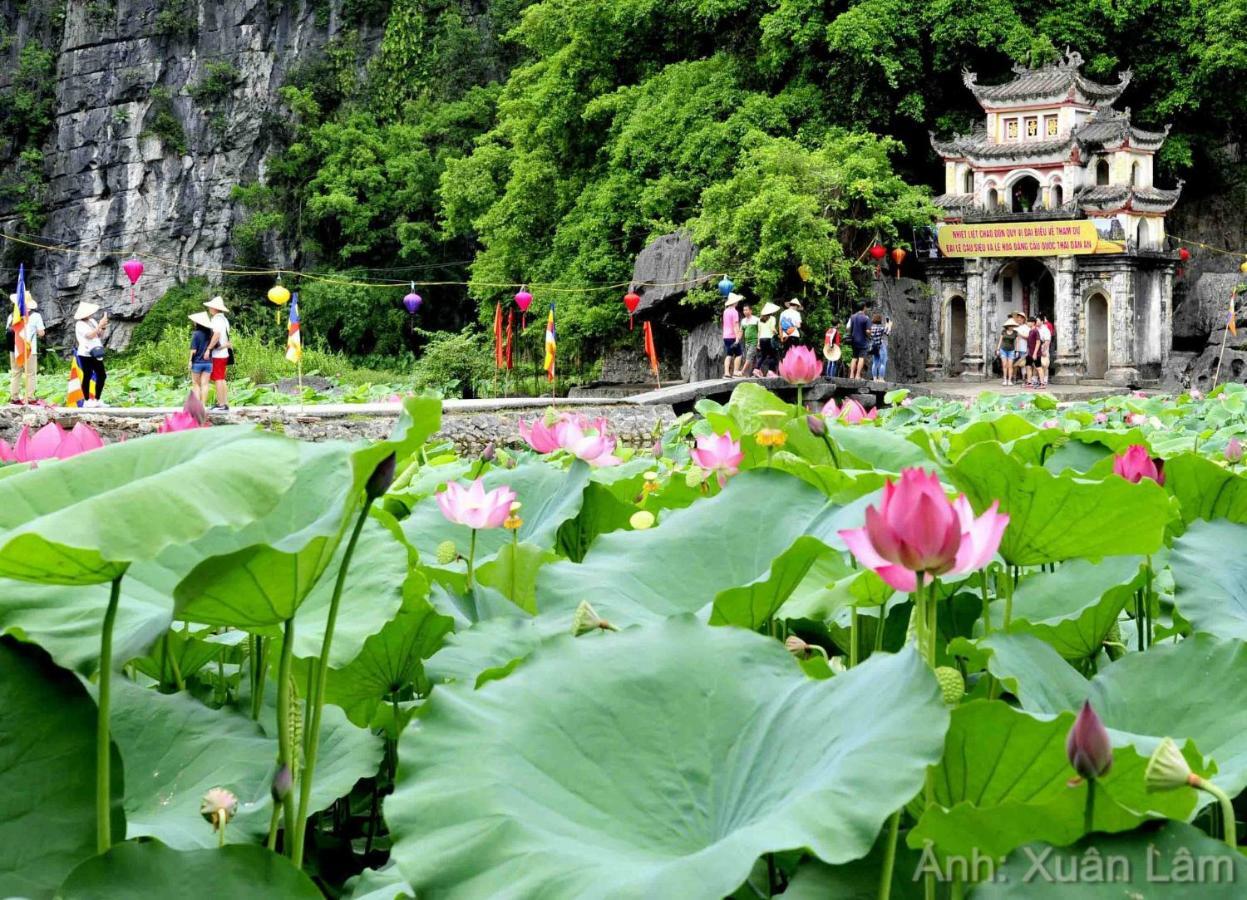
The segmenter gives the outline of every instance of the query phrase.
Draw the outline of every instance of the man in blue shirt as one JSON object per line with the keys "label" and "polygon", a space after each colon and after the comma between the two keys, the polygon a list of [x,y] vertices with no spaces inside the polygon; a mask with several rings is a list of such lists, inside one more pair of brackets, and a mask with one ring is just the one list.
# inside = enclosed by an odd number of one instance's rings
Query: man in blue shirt
{"label": "man in blue shirt", "polygon": [[857,304],[856,311],[849,319],[848,326],[852,355],[849,377],[853,379],[861,379],[869,352],[870,340],[870,319],[866,312],[866,301],[861,301]]}

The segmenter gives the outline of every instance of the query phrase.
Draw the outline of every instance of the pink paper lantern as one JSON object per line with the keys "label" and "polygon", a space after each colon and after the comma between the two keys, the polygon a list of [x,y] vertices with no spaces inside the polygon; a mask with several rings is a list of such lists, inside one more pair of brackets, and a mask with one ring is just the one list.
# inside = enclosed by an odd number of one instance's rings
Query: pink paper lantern
{"label": "pink paper lantern", "polygon": [[142,262],[137,259],[133,258],[123,263],[122,267],[132,286],[134,286],[144,272],[144,266]]}
{"label": "pink paper lantern", "polygon": [[532,302],[533,298],[532,294],[526,290],[522,290],[513,297],[515,301],[522,313],[526,312]]}

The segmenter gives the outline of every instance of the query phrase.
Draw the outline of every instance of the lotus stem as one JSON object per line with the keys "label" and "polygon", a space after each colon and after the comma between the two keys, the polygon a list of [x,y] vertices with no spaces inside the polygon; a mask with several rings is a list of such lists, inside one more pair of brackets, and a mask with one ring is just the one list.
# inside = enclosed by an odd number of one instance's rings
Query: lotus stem
{"label": "lotus stem", "polygon": [[327,618],[320,656],[316,671],[314,702],[311,706],[311,717],[307,740],[307,750],[305,764],[299,783],[299,801],[293,840],[292,862],[298,869],[302,864],[307,815],[317,760],[322,714],[327,683],[330,653],[341,596],[352,557],[373,502],[370,496],[361,509],[346,547],[337,575]]}
{"label": "lotus stem", "polygon": [[473,580],[474,562],[477,538],[477,529],[472,529],[470,541],[469,553],[467,563],[466,587],[470,591],[473,586]]}
{"label": "lotus stem", "polygon": [[1151,554],[1146,557],[1145,570],[1145,586],[1148,621],[1147,643],[1149,647],[1155,642],[1156,621],[1159,616],[1159,596],[1154,590],[1154,572]]}
{"label": "lotus stem", "polygon": [[879,611],[874,638],[874,652],[881,652],[883,649],[884,631],[884,627],[886,620],[886,604],[879,606]]}
{"label": "lotus stem", "polygon": [[889,900],[891,892],[899,830],[901,810],[897,809],[889,820],[888,833],[884,847],[884,856],[882,864],[878,894],[878,900]]}
{"label": "lotus stem", "polygon": [[1005,578],[1006,593],[1005,596],[1005,605],[1003,623],[1003,630],[1007,631],[1011,623],[1012,615],[1015,580],[1014,576],[1011,572],[1007,572]]}
{"label": "lotus stem", "polygon": [[1195,776],[1199,782],[1193,786],[1208,793],[1218,800],[1221,809],[1223,839],[1230,848],[1237,851],[1236,821],[1231,799],[1223,790],[1208,780]]}
{"label": "lotus stem", "polygon": [[218,810],[216,814],[216,820],[218,836],[218,848],[223,848],[225,844],[225,833],[228,821],[227,815],[224,810]]}
{"label": "lotus stem", "polygon": [[[296,772],[295,757],[295,749],[291,744],[291,709],[290,680],[293,654],[294,620],[293,615],[285,624],[278,674],[277,722],[279,753],[280,762],[289,768],[292,773]],[[292,790],[282,802],[287,851],[289,851],[295,829],[295,813]]]}
{"label": "lotus stem", "polygon": [[111,691],[113,630],[120,597],[122,574],[111,581],[110,596],[102,627],[97,708],[96,771],[97,854],[107,853],[111,845],[111,752],[109,726],[109,714]]}
{"label": "lotus stem", "polygon": [[838,452],[825,430],[821,437],[828,450],[834,465],[837,469],[841,469],[841,465]]}
{"label": "lotus stem", "polygon": [[267,673],[267,659],[269,644],[263,637],[256,637],[256,678],[253,684],[253,694],[251,700],[251,713],[252,719],[258,721],[262,705]]}
{"label": "lotus stem", "polygon": [[859,627],[859,608],[855,605],[851,607],[850,654],[849,664],[850,668],[857,666],[859,661],[859,640],[860,636]]}
{"label": "lotus stem", "polygon": [[987,583],[987,572],[985,570],[980,573],[980,588],[982,608],[984,635],[991,635],[991,622]]}
{"label": "lotus stem", "polygon": [[803,394],[803,385],[797,383],[796,387],[797,397],[797,406],[799,411],[798,415],[803,414],[804,413]]}
{"label": "lotus stem", "polygon": [[1096,779],[1090,777],[1087,781],[1088,788],[1086,801],[1084,811],[1084,834],[1091,834],[1093,831]]}
{"label": "lotus stem", "polygon": [[267,848],[271,851],[275,852],[277,838],[278,826],[284,804],[274,803],[270,818],[270,823],[267,841]]}

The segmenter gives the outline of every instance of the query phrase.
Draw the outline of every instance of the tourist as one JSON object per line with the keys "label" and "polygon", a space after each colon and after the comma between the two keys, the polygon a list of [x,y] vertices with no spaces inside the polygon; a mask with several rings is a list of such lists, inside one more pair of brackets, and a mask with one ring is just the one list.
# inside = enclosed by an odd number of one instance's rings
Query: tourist
{"label": "tourist", "polygon": [[211,361],[210,376],[215,389],[215,402],[211,409],[218,411],[228,411],[228,398],[226,384],[226,370],[231,361],[232,348],[230,338],[230,325],[225,315],[228,311],[220,295],[203,304],[213,314],[210,321],[212,335],[202,358]]}
{"label": "tourist", "polygon": [[769,301],[761,309],[758,329],[759,341],[758,361],[757,366],[753,371],[754,377],[776,377],[776,370],[778,366],[778,349],[776,341],[776,336],[778,328],[776,314],[780,312],[780,307]]}
{"label": "tourist", "polygon": [[854,379],[862,379],[871,341],[869,335],[871,321],[866,312],[867,306],[866,301],[859,301],[856,310],[849,320],[848,327],[852,352],[849,378]]}
{"label": "tourist", "polygon": [[723,323],[723,339],[725,351],[724,360],[724,378],[734,377],[733,358],[739,359],[742,352],[740,315],[735,306],[743,299],[740,295],[730,292],[724,302]]}
{"label": "tourist", "polygon": [[1002,385],[1007,386],[1013,384],[1016,337],[1016,322],[1012,313],[1006,318],[1002,327],[996,350],[997,355],[1001,361],[1002,371]]}
{"label": "tourist", "polygon": [[190,365],[190,374],[192,385],[192,392],[206,405],[211,378],[212,363],[205,355],[212,336],[211,320],[206,312],[201,311],[192,314],[188,317],[194,326],[191,338]]}
{"label": "tourist", "polygon": [[750,305],[744,305],[742,309],[742,315],[740,323],[743,340],[743,353],[738,358],[735,371],[736,377],[742,377],[747,371],[752,372],[757,366],[759,331],[759,318],[754,315]]}
{"label": "tourist", "polygon": [[881,314],[876,313],[872,318],[872,322],[869,332],[870,343],[869,352],[871,363],[871,380],[878,381],[884,381],[888,357],[888,337],[890,333],[892,324],[890,319],[885,321]]}
{"label": "tourist", "polygon": [[826,330],[824,339],[823,354],[826,360],[825,377],[833,379],[837,375],[842,355],[841,341],[842,341],[840,330],[833,325]]}
{"label": "tourist", "polygon": [[786,307],[780,315],[780,340],[782,349],[785,353],[790,347],[798,345],[801,339],[802,315],[801,311],[803,308],[799,300],[793,298],[787,302]]}
{"label": "tourist", "polygon": [[1015,325],[1014,364],[1014,384],[1026,384],[1030,367],[1026,361],[1027,356],[1028,338],[1030,329],[1026,322],[1026,315],[1021,312],[1014,312],[1013,317]]}
{"label": "tourist", "polygon": [[1038,378],[1040,387],[1047,387],[1049,376],[1051,343],[1052,339],[1052,328],[1047,318],[1040,315],[1038,328],[1040,345],[1039,350],[1039,365]]}
{"label": "tourist", "polygon": [[108,323],[107,312],[97,320],[93,318],[100,308],[97,304],[84,301],[79,303],[74,313],[75,325],[76,350],[79,366],[83,374],[84,407],[106,407],[101,399],[106,379],[104,360],[104,339]]}
{"label": "tourist", "polygon": [[[11,312],[5,325],[10,356],[10,404],[33,403],[36,396],[38,360],[37,353],[39,339],[45,335],[45,326],[35,300],[28,292],[25,296],[26,314],[23,333],[28,346],[28,351],[23,366],[18,366],[16,360],[16,337],[12,331],[13,314]],[[17,294],[10,294],[11,303],[15,308],[17,301]],[[19,395],[19,382],[23,384]]]}
{"label": "tourist", "polygon": [[1026,344],[1026,386],[1040,387],[1040,353],[1041,339],[1038,319],[1034,316],[1030,316],[1026,322],[1027,333]]}

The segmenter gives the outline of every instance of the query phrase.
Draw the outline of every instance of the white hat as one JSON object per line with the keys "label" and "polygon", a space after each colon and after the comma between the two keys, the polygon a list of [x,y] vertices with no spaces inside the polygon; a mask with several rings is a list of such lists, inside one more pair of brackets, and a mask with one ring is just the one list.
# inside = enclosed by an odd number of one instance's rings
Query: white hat
{"label": "white hat", "polygon": [[211,321],[207,313],[201,311],[189,315],[188,318],[192,322],[203,327],[210,328],[211,326]]}
{"label": "white hat", "polygon": [[224,304],[222,297],[216,296],[210,300],[202,304],[209,309],[217,310],[221,312],[229,312],[228,308]]}
{"label": "white hat", "polygon": [[[28,309],[37,309],[38,305],[33,296],[29,292],[25,292],[25,302]],[[16,304],[18,298],[16,293],[11,293],[9,299],[11,304]]]}
{"label": "white hat", "polygon": [[799,300],[794,298],[787,301],[786,305],[792,307],[799,309],[803,309],[803,307]]}
{"label": "white hat", "polygon": [[74,313],[74,319],[77,320],[85,319],[90,317],[99,311],[100,307],[96,304],[84,301],[80,302]]}
{"label": "white hat", "polygon": [[780,311],[780,307],[772,302],[768,302],[763,307],[760,314],[763,316],[769,316]]}
{"label": "white hat", "polygon": [[725,300],[724,305],[725,308],[733,306],[739,303],[744,299],[743,296],[735,293],[729,293]]}

